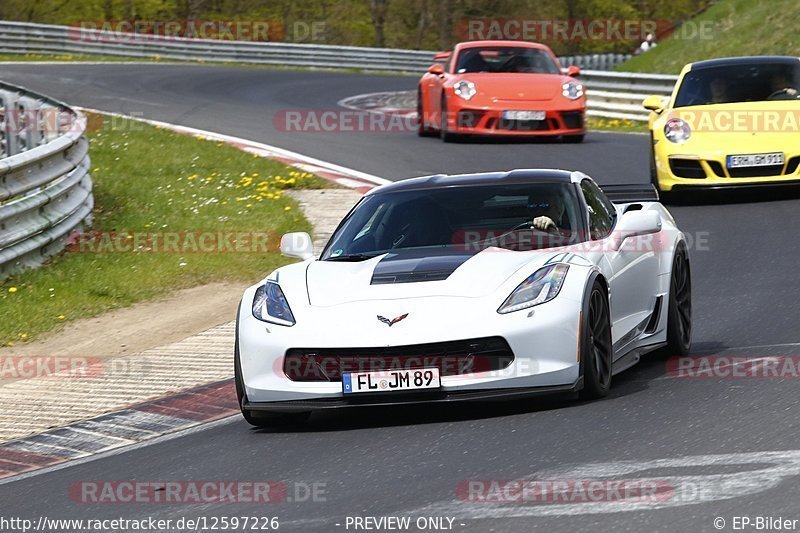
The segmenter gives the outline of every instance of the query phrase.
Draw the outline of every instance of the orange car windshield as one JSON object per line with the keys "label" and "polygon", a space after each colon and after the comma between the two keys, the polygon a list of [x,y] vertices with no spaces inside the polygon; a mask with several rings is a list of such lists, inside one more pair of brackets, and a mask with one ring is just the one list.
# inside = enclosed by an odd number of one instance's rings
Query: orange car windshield
{"label": "orange car windshield", "polygon": [[467,73],[524,73],[559,74],[559,68],[551,56],[543,50],[524,47],[475,47],[465,49],[459,52],[455,70],[456,74]]}

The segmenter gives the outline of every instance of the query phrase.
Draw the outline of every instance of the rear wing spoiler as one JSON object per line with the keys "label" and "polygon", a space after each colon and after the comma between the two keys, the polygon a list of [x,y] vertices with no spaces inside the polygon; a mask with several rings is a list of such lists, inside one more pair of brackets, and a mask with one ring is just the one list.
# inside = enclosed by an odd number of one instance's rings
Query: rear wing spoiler
{"label": "rear wing spoiler", "polygon": [[624,203],[653,201],[659,201],[659,197],[658,192],[654,185],[650,184],[622,184],[620,185],[602,185],[601,188],[606,195],[608,199],[614,203]]}

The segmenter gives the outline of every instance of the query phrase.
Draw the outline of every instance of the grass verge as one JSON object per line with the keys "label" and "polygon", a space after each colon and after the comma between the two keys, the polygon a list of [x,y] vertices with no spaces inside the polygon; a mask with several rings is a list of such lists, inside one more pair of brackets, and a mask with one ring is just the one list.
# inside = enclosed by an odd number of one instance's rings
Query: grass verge
{"label": "grass verge", "polygon": [[387,76],[419,76],[419,73],[409,72],[399,72],[353,68],[313,67],[286,65],[218,61],[185,60],[156,57],[114,56],[97,55],[35,54],[0,54],[0,62],[62,62],[66,63],[73,62],[134,62],[141,63],[195,65],[232,67],[241,67],[272,70],[301,71],[329,72],[338,73],[365,74]]}
{"label": "grass verge", "polygon": [[[248,154],[225,144],[200,139],[129,120],[115,119],[112,126],[96,128],[89,134],[95,204],[93,226],[94,238],[55,258],[40,269],[26,271],[0,282],[0,346],[26,341],[57,329],[70,320],[89,317],[165,295],[171,291],[218,281],[253,281],[289,260],[279,255],[273,237],[267,253],[260,244],[247,244],[241,252],[199,242],[200,238],[213,239],[239,232],[247,238],[255,235],[261,244],[265,233],[275,236],[290,231],[310,231],[311,226],[285,191],[292,188],[323,188],[331,185],[322,179],[277,162]],[[153,243],[165,243],[170,238],[180,243],[166,252],[154,248]],[[125,239],[129,232],[143,237],[138,247],[132,239]],[[89,123],[103,122],[98,116],[92,116]]]}
{"label": "grass verge", "polygon": [[587,117],[587,127],[589,130],[610,131],[636,133],[646,133],[648,129],[646,121],[635,121],[627,119],[615,119],[599,117]]}
{"label": "grass verge", "polygon": [[767,2],[756,0],[721,0],[696,17],[684,24],[685,31],[678,29],[672,37],[663,41],[654,49],[634,58],[620,66],[620,70],[635,72],[649,72],[671,74],[678,74],[685,64],[695,61],[719,57],[750,55],[781,55],[800,56],[800,41],[797,37],[797,21],[800,17],[800,4],[795,0],[771,0]]}
{"label": "grass verge", "polygon": [[[0,61],[5,62],[75,62],[79,61],[94,62],[124,62],[135,61],[135,58],[127,57],[92,55],[68,54],[51,54],[11,53],[0,53]],[[150,61],[157,62],[157,60],[142,59],[145,61]]]}

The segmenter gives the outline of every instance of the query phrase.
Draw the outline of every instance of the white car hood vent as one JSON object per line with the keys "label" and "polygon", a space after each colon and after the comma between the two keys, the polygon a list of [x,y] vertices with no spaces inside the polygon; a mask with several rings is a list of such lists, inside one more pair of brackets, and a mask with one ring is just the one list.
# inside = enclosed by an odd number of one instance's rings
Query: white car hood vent
{"label": "white car hood vent", "polygon": [[445,280],[458,268],[475,254],[461,251],[451,251],[445,250],[433,252],[429,249],[419,249],[417,250],[386,254],[375,267],[371,280],[371,285],[420,282]]}
{"label": "white car hood vent", "polygon": [[453,253],[449,250],[433,251],[428,247],[425,257],[400,254],[393,258],[384,255],[362,261],[310,261],[307,267],[306,279],[309,302],[312,306],[325,307],[359,301],[387,300],[437,296],[482,297],[493,292],[521,267],[532,272],[553,254],[519,252],[490,248],[475,254],[467,252]]}

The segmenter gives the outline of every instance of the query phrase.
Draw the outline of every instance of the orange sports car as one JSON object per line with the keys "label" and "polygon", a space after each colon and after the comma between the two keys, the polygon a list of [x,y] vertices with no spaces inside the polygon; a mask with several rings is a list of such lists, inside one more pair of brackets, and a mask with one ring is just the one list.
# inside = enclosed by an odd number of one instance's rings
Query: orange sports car
{"label": "orange sports car", "polygon": [[472,41],[458,44],[453,51],[437,54],[436,61],[421,78],[418,88],[417,109],[419,119],[418,134],[424,136],[439,134],[444,141],[451,141],[461,135],[558,136],[567,141],[580,142],[584,138],[586,102],[583,85],[575,78],[581,72],[573,65],[564,72],[552,51],[545,45],[521,41]]}

